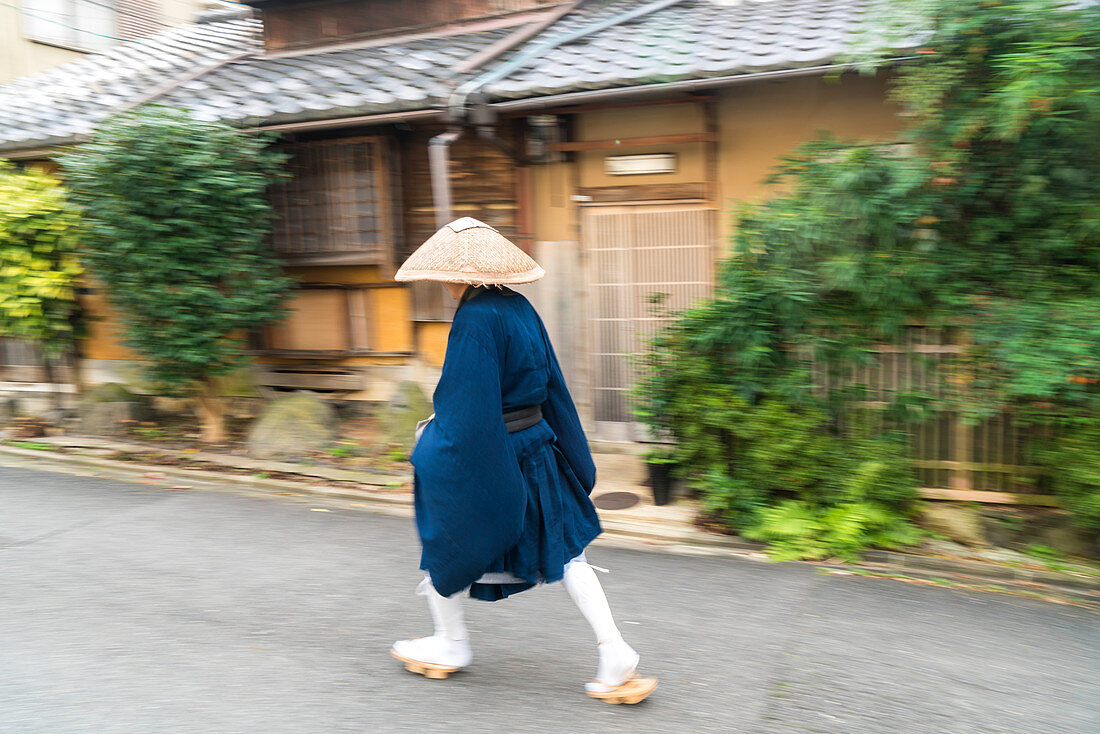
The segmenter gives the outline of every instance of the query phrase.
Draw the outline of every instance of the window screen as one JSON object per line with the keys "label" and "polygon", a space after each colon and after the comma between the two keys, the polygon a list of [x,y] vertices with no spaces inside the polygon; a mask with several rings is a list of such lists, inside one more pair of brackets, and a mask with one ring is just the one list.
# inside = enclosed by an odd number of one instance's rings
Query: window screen
{"label": "window screen", "polygon": [[387,262],[392,238],[382,142],[377,138],[348,139],[291,144],[283,147],[292,156],[285,167],[292,177],[275,187],[272,198],[276,211],[272,240],[276,252],[293,262],[379,264]]}

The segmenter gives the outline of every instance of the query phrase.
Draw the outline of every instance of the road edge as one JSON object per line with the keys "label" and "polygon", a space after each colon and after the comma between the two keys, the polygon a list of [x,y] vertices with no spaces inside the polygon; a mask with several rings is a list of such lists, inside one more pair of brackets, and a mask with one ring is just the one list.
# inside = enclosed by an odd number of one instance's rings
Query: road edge
{"label": "road edge", "polygon": [[[1075,601],[1100,604],[1100,578],[956,559],[924,556],[888,551],[872,550],[866,552],[862,563],[849,564],[801,562],[824,570],[916,580],[934,580],[946,574],[955,578],[959,585],[981,583],[997,591],[1003,587],[1024,591],[1047,590]],[[366,510],[391,515],[413,517],[412,494],[321,485],[342,482],[322,479],[285,480],[225,472],[191,469],[108,459],[100,457],[0,445],[0,453],[54,463],[108,469],[140,480],[159,477],[191,480],[211,484],[227,483],[241,485],[244,489],[354,501]],[[666,523],[622,519],[601,510],[604,532],[596,542],[600,545],[651,550],[683,555],[737,557],[755,561],[770,562],[760,545],[739,538],[712,534],[693,528],[670,526]]]}

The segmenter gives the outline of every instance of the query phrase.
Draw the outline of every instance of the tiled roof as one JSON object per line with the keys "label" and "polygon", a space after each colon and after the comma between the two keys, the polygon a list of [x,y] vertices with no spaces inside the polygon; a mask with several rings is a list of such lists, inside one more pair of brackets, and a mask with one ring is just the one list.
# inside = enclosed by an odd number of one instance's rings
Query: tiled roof
{"label": "tiled roof", "polygon": [[[503,101],[573,92],[816,66],[833,62],[855,38],[865,9],[873,0],[680,0],[620,23],[621,14],[651,6],[651,0],[590,0],[512,52],[466,76],[453,74],[454,66],[516,30],[509,27],[428,38],[398,39],[270,57],[261,55],[259,22],[248,18],[215,20],[170,30],[0,87],[0,151],[56,145],[86,134],[111,113],[151,98],[159,103],[191,109],[197,117],[254,125],[332,119],[387,112],[444,108],[452,88],[495,69],[501,72],[483,88],[490,100]],[[546,44],[574,31],[582,34],[566,42]]]}
{"label": "tiled roof", "polygon": [[336,118],[368,114],[445,107],[452,84],[464,79],[451,71],[455,65],[512,32],[513,27],[444,37],[423,38],[390,44],[268,58],[252,58],[234,62],[188,82],[158,99],[159,103],[192,109],[197,117],[210,120],[218,119],[256,125]]}
{"label": "tiled roof", "polygon": [[189,25],[169,30],[30,76],[0,86],[0,150],[63,143],[92,131],[99,122],[113,112],[140,101],[161,86],[225,60],[259,48],[260,22],[246,17]]}
{"label": "tiled roof", "polygon": [[[849,48],[856,35],[867,0],[686,0],[553,48],[511,74],[485,88],[491,98],[512,99],[572,92],[816,66],[830,63]],[[622,0],[587,4],[529,43],[538,43],[573,29],[578,24],[589,23],[645,5],[648,0]]]}

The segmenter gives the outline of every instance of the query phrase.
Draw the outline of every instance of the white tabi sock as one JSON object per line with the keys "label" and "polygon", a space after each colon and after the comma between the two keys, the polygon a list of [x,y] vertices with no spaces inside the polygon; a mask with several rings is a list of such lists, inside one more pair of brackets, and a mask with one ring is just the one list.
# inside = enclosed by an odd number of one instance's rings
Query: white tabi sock
{"label": "white tabi sock", "polygon": [[393,650],[402,657],[428,663],[461,668],[469,665],[472,660],[472,653],[464,620],[460,594],[456,594],[450,598],[441,596],[431,583],[430,578],[426,578],[417,586],[417,593],[427,597],[436,632],[429,637],[394,642]]}
{"label": "white tabi sock", "polygon": [[634,673],[640,659],[638,655],[623,639],[616,625],[601,585],[592,568],[585,561],[573,561],[565,566],[563,581],[564,586],[594,631],[598,643],[599,662],[595,683],[585,684],[593,690],[602,690],[620,685]]}
{"label": "white tabi sock", "polygon": [[449,597],[444,597],[434,588],[429,577],[425,578],[417,587],[417,593],[427,597],[435,629],[435,636],[442,637],[455,641],[468,640],[469,635],[464,620],[464,616],[461,603],[461,592]]}
{"label": "white tabi sock", "polygon": [[563,585],[593,629],[598,645],[622,640],[621,634],[616,625],[601,584],[591,566],[587,562],[574,560],[564,567]]}

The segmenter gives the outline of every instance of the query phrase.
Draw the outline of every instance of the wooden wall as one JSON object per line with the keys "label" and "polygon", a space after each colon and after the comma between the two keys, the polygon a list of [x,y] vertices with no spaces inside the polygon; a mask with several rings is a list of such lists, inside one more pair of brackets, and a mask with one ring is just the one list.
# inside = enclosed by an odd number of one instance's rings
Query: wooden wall
{"label": "wooden wall", "polygon": [[[516,162],[506,153],[468,131],[451,145],[449,174],[452,190],[452,218],[470,216],[489,224],[514,241],[520,241],[521,228],[518,211],[517,180],[519,174]],[[437,230],[436,211],[431,184],[428,147],[431,137],[445,130],[441,127],[419,127],[400,136],[401,194],[403,209],[403,236],[395,247],[394,262],[398,265]],[[412,286],[415,293],[413,317],[419,321],[447,320],[450,314],[447,301],[440,286],[429,283]],[[511,143],[515,137],[508,130],[500,132]]]}
{"label": "wooden wall", "polygon": [[[453,217],[471,216],[489,224],[511,239],[520,235],[517,213],[517,165],[508,154],[470,133],[466,133],[451,145],[449,176],[452,188]],[[421,127],[401,138],[402,196],[404,207],[404,247],[395,252],[395,261],[399,263],[436,231],[436,212],[433,197],[428,157],[428,145],[431,137],[444,131],[444,127]]]}

